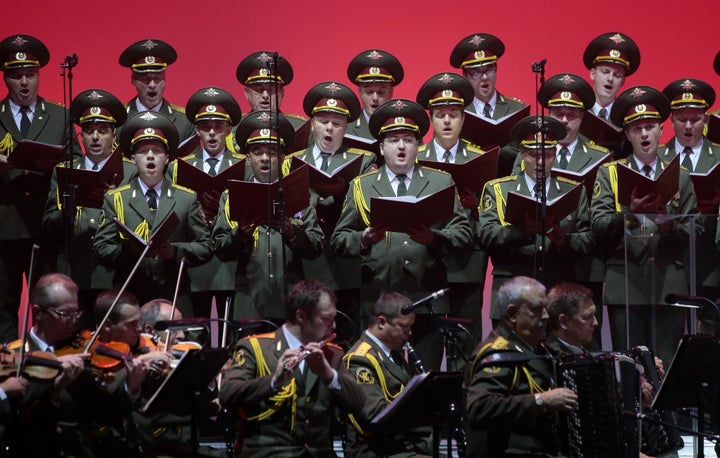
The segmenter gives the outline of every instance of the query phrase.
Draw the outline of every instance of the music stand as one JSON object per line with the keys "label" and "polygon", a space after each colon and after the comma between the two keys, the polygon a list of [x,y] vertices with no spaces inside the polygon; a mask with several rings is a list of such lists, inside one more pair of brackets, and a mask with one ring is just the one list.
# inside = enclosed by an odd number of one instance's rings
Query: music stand
{"label": "music stand", "polygon": [[432,426],[433,457],[439,457],[440,440],[439,435],[445,414],[447,414],[451,405],[459,405],[461,398],[461,387],[463,376],[461,372],[429,372],[413,377],[400,394],[371,421],[372,426],[378,430],[405,429],[420,426]]}
{"label": "music stand", "polygon": [[226,348],[207,348],[200,350],[190,350],[181,357],[176,367],[169,373],[149,400],[137,411],[146,415],[161,412],[168,412],[180,415],[191,415],[191,436],[192,456],[196,456],[199,444],[197,425],[197,412],[201,407],[204,392],[230,356]]}
{"label": "music stand", "polygon": [[[704,415],[710,400],[720,381],[720,343],[716,336],[702,335],[686,335],[682,339],[652,404],[652,408],[660,410],[686,408],[694,407],[698,409],[698,420],[699,444],[698,457],[704,457],[703,435],[706,435],[704,431]],[[712,406],[714,414],[717,406]]]}

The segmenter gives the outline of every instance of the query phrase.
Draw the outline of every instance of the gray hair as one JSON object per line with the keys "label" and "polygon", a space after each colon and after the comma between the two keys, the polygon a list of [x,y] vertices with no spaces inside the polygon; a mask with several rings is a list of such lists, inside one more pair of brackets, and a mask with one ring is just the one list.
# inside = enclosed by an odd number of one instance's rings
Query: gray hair
{"label": "gray hair", "polygon": [[523,276],[519,276],[511,279],[502,285],[498,291],[496,300],[498,312],[503,319],[506,315],[507,307],[511,304],[521,305],[520,304],[526,291],[536,289],[542,290],[544,295],[546,289],[544,285],[538,281],[532,278]]}

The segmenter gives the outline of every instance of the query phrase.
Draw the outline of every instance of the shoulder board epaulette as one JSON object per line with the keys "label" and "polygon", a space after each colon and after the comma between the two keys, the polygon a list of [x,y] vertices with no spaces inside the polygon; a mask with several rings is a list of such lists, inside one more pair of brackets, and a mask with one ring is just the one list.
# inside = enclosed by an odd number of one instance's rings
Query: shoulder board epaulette
{"label": "shoulder board epaulette", "polygon": [[48,104],[57,106],[62,108],[66,108],[64,104],[43,98],[42,101],[48,103]]}
{"label": "shoulder board epaulette", "polygon": [[419,146],[418,151],[419,153],[424,152],[427,148],[428,145],[427,144],[423,144]]}
{"label": "shoulder board epaulette", "polygon": [[283,112],[282,114],[286,117],[288,117],[298,119],[305,121],[309,118],[299,115],[295,114],[285,113]]}
{"label": "shoulder board epaulette", "polygon": [[487,182],[488,185],[492,185],[504,182],[515,181],[517,177],[517,175],[509,175],[511,176],[507,176],[494,179]]}
{"label": "shoulder board epaulette", "polygon": [[371,155],[375,154],[370,151],[365,150],[357,148],[348,148],[347,152],[358,154],[360,154],[368,156],[373,156]]}
{"label": "shoulder board epaulette", "polygon": [[589,141],[591,142],[587,143],[588,148],[592,148],[593,149],[604,153],[608,153],[610,150],[607,148],[595,143],[594,141]]}
{"label": "shoulder board epaulette", "polygon": [[600,166],[607,168],[611,166],[615,166],[619,163],[624,163],[623,160],[624,159],[621,159],[617,160],[605,163]]}
{"label": "shoulder board epaulette", "polygon": [[373,170],[359,176],[355,178],[356,180],[359,179],[375,174],[379,173],[379,169],[375,169],[377,170]]}
{"label": "shoulder board epaulette", "polygon": [[498,97],[502,100],[508,99],[519,103],[524,104],[524,103],[521,99],[513,97],[509,97],[505,96],[502,94],[498,93]]}
{"label": "shoulder board epaulette", "polygon": [[363,357],[367,355],[367,354],[372,348],[371,344],[367,342],[362,342],[355,351],[350,354],[352,355],[359,356]]}
{"label": "shoulder board epaulette", "polygon": [[500,335],[499,337],[494,340],[491,345],[490,348],[497,350],[501,350],[509,348],[509,341]]}
{"label": "shoulder board epaulette", "polygon": [[170,107],[175,111],[182,113],[185,113],[185,107],[180,106],[170,103],[169,102]]}
{"label": "shoulder board epaulette", "polygon": [[108,190],[108,194],[111,195],[131,188],[130,184],[128,183],[117,188],[110,190]]}
{"label": "shoulder board epaulette", "polygon": [[556,179],[561,182],[566,183],[573,185],[577,185],[580,184],[579,182],[575,181],[563,176],[556,176]]}
{"label": "shoulder board epaulette", "polygon": [[305,153],[306,149],[303,149],[296,151],[286,156],[284,161],[286,161],[290,159],[291,157],[300,156]]}
{"label": "shoulder board epaulette", "polygon": [[481,154],[483,154],[487,152],[484,150],[479,146],[473,143],[469,142],[468,141],[465,145],[466,149],[469,151]]}
{"label": "shoulder board epaulette", "polygon": [[450,175],[449,172],[431,167],[425,166],[421,166],[420,169],[421,171],[424,170],[430,171],[443,174]]}
{"label": "shoulder board epaulette", "polygon": [[275,333],[273,332],[268,332],[268,333],[253,335],[246,337],[247,338],[251,337],[259,339],[266,339],[275,338]]}
{"label": "shoulder board epaulette", "polygon": [[173,183],[171,183],[171,186],[176,189],[184,191],[192,194],[196,194],[196,191],[193,190],[184,186]]}
{"label": "shoulder board epaulette", "polygon": [[716,147],[720,147],[720,144],[713,141],[710,141],[711,145],[711,146]]}
{"label": "shoulder board epaulette", "polygon": [[[194,153],[191,153],[185,156],[180,158],[186,161],[187,161],[192,158],[193,155],[194,157]],[[177,159],[176,159],[171,162],[177,162]]]}
{"label": "shoulder board epaulette", "polygon": [[125,156],[123,156],[122,160],[124,161],[122,162],[128,162],[126,163],[134,164],[131,159],[130,159]]}

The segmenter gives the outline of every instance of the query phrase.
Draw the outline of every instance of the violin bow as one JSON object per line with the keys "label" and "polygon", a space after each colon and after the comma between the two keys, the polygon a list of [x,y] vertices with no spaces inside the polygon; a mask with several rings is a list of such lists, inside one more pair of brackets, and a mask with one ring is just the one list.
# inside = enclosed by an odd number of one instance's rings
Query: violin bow
{"label": "violin bow", "polygon": [[[181,285],[181,281],[185,266],[186,258],[182,257],[179,265],[178,274],[176,282],[176,286],[173,297],[170,316],[169,320],[172,321],[174,318],[176,308],[176,304],[178,297],[179,293],[179,289]],[[164,347],[166,353],[170,353],[169,342],[171,333],[168,329],[165,336],[165,343]]]}
{"label": "violin bow", "polygon": [[27,282],[28,288],[27,296],[24,301],[25,310],[24,311],[22,327],[22,343],[19,352],[19,363],[16,369],[16,377],[20,377],[24,367],[26,352],[26,348],[28,336],[27,327],[29,319],[30,307],[30,290],[33,284],[35,258],[39,248],[38,244],[33,244],[31,251],[31,255],[30,264]]}

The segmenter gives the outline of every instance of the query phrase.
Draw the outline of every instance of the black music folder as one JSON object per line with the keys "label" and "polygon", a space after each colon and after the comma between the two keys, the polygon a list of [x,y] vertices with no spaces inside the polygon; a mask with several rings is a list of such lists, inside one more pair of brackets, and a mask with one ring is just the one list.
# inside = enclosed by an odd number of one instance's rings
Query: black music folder
{"label": "black music folder", "polygon": [[484,154],[476,156],[464,163],[449,163],[424,160],[417,160],[420,165],[441,170],[451,174],[459,192],[477,193],[478,191],[482,190],[486,182],[496,178],[499,154],[499,147],[493,147]]}
{"label": "black music folder", "polygon": [[124,177],[122,153],[119,151],[114,151],[109,157],[101,169],[97,171],[82,169],[69,169],[66,167],[60,167],[56,168],[58,189],[61,193],[69,187],[71,180],[76,189],[75,199],[78,206],[94,208],[102,208],[104,195],[107,190],[118,186]]}
{"label": "black music folder", "polygon": [[0,163],[0,170],[16,168],[35,171],[44,172],[52,170],[64,157],[64,147],[61,145],[56,145],[24,139],[17,143],[7,159],[8,163]]}
{"label": "black music folder", "polygon": [[371,423],[375,429],[386,428],[405,428],[419,426],[430,426],[433,421],[433,415],[447,411],[450,404],[460,405],[461,397],[461,387],[464,375],[460,372],[428,372],[413,377],[398,396],[376,416],[372,419]]}
{"label": "black music folder", "polygon": [[326,197],[330,195],[344,197],[347,191],[349,182],[360,174],[363,160],[363,155],[354,155],[355,157],[341,166],[335,169],[331,172],[325,172],[304,161],[297,156],[293,156],[291,162],[291,170],[295,170],[306,164],[309,169],[309,182],[310,188],[322,197]]}
{"label": "black music folder", "polygon": [[637,195],[640,197],[651,194],[659,194],[661,203],[667,203],[678,192],[679,186],[679,177],[680,163],[679,156],[676,156],[654,180],[645,176],[642,172],[637,171],[621,163],[617,163],[618,189],[618,200],[622,205],[629,206],[633,190],[637,188]]}
{"label": "black music folder", "polygon": [[[168,241],[179,225],[179,220],[175,212],[171,211],[159,224],[155,225],[147,241],[134,232],[134,230],[124,224],[116,217],[113,218],[122,237],[132,241],[132,243],[139,252],[142,252],[151,241],[155,247]],[[153,253],[154,248],[151,248],[149,253]]]}
{"label": "black music folder", "polygon": [[[541,202],[533,198],[512,191],[508,193],[505,215],[505,220],[511,224],[518,225],[524,225],[526,213],[533,217],[541,212]],[[581,195],[582,185],[578,183],[569,191],[554,199],[550,199],[546,201],[546,217],[550,218],[554,217],[558,223],[563,219],[577,210],[579,205],[579,200]]]}
{"label": "black music folder", "polygon": [[372,197],[370,205],[370,221],[372,226],[384,226],[387,231],[407,233],[411,229],[423,224],[429,228],[434,225],[451,219],[454,212],[455,192],[455,186],[451,185],[432,194],[418,198],[414,196],[388,197]]}

